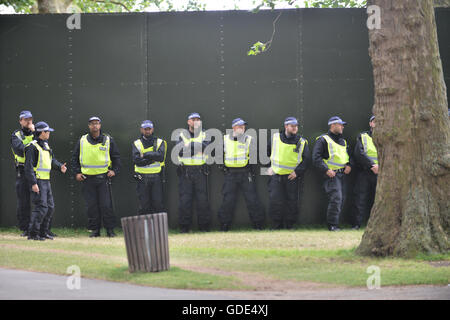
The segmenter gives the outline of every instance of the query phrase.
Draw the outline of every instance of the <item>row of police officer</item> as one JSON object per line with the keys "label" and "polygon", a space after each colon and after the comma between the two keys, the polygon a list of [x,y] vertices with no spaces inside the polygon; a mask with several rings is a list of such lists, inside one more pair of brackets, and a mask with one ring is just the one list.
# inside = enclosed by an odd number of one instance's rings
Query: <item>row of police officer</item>
{"label": "row of police officer", "polygon": [[[53,158],[53,153],[48,144],[49,134],[53,129],[43,122],[33,125],[31,111],[22,111],[19,117],[21,128],[13,133],[11,141],[16,164],[17,215],[20,229],[31,239],[49,239],[55,236],[50,229],[54,205],[50,183],[50,169],[58,169],[65,174],[67,167]],[[338,231],[338,225],[345,198],[345,178],[357,162],[361,168],[355,190],[355,217],[354,228],[359,228],[364,216],[368,215],[374,197],[378,167],[376,149],[371,137],[375,121],[373,116],[370,120],[371,131],[362,133],[358,138],[353,158],[345,140],[342,136],[345,123],[338,117],[333,117],[328,121],[329,131],[317,138],[312,154],[312,162],[324,175],[323,186],[328,198],[327,219],[329,230]],[[120,170],[120,155],[116,144],[111,136],[102,132],[100,117],[91,117],[88,122],[89,132],[81,137],[74,149],[71,164],[77,181],[82,182],[82,193],[87,207],[88,229],[92,230],[91,237],[99,237],[102,224],[110,237],[114,237],[115,216],[113,210],[111,180]],[[269,213],[275,229],[292,228],[298,218],[298,205],[301,198],[305,173],[311,161],[308,141],[298,134],[298,120],[289,116],[284,123],[284,129],[273,135],[268,147],[271,162],[269,170]],[[198,230],[209,231],[212,214],[209,203],[208,173],[206,148],[210,142],[203,130],[196,130],[202,125],[199,113],[192,113],[187,118],[188,130],[180,135],[179,165],[177,171],[179,178],[179,225],[182,232],[189,232],[192,222],[194,199],[197,205]],[[226,231],[231,227],[237,196],[240,192],[244,195],[252,224],[256,230],[264,227],[265,211],[257,194],[255,180],[256,174],[255,165],[249,164],[250,150],[255,150],[257,144],[245,131],[247,123],[241,117],[232,121],[232,133],[224,136],[224,170],[223,201],[218,213],[221,230]],[[164,169],[168,143],[154,135],[153,122],[146,120],[141,123],[141,137],[132,143],[132,151],[139,204],[139,215],[164,211],[163,196]],[[30,191],[35,208],[30,216]]]}

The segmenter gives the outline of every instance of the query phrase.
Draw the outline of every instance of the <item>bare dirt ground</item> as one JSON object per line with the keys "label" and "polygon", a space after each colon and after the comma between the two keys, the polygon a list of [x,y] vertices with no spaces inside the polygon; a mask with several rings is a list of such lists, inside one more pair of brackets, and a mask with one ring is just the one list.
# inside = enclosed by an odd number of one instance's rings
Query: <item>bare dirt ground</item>
{"label": "bare dirt ground", "polygon": [[378,300],[417,299],[421,300],[428,299],[450,300],[450,286],[435,286],[431,285],[413,286],[397,286],[381,287],[377,289],[359,288],[312,282],[272,279],[255,274],[240,272],[228,272],[214,268],[198,267],[178,265],[181,268],[193,271],[228,276],[233,276],[241,280],[243,284],[253,287],[255,290],[241,291],[220,291],[221,294],[226,294],[236,299],[289,300],[318,300],[339,299],[349,300],[358,299],[369,300],[374,299]]}

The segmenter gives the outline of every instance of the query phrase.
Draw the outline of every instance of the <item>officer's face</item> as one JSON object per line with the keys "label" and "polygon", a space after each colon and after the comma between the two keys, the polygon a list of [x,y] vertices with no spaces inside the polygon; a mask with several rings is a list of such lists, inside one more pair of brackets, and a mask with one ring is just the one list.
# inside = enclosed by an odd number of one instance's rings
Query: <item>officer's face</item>
{"label": "officer's face", "polygon": [[153,134],[154,130],[154,128],[141,128],[141,134],[145,136],[145,137],[149,137]]}
{"label": "officer's face", "polygon": [[291,135],[296,135],[298,131],[298,126],[293,124],[287,124],[289,125],[285,125],[285,130]]}
{"label": "officer's face", "polygon": [[33,118],[21,118],[19,121],[19,122],[23,129],[24,128],[29,128],[33,122]]}
{"label": "officer's face", "polygon": [[233,127],[233,132],[235,136],[238,135],[240,135],[244,133],[245,131],[245,125],[237,125]]}
{"label": "officer's face", "polygon": [[192,118],[187,121],[188,125],[190,128],[194,128],[196,129],[200,127],[201,127],[202,121],[201,122],[200,118]]}
{"label": "officer's face", "polygon": [[42,140],[48,140],[50,136],[50,131],[43,131],[42,133],[41,131],[39,138]]}
{"label": "officer's face", "polygon": [[375,128],[375,120],[373,120],[370,122],[369,123],[370,128],[373,128],[371,129]]}
{"label": "officer's face", "polygon": [[330,131],[336,134],[342,134],[344,130],[344,125],[337,123],[330,125]]}
{"label": "officer's face", "polygon": [[89,126],[90,133],[91,132],[99,132],[101,128],[101,126],[100,121],[96,120],[92,120],[93,121],[90,121],[88,126]]}

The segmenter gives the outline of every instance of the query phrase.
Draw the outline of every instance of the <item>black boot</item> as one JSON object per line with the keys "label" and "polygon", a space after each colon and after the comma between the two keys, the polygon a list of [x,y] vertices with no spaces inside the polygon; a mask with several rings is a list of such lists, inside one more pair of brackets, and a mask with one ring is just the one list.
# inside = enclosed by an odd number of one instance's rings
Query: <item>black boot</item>
{"label": "black boot", "polygon": [[187,226],[181,226],[180,229],[180,233],[188,233],[190,232],[190,228]]}
{"label": "black boot", "polygon": [[50,234],[46,233],[47,234],[42,234],[39,236],[45,239],[53,240],[54,239]]}
{"label": "black boot", "polygon": [[27,239],[30,240],[36,240],[43,241],[46,239],[36,234],[32,235],[34,234],[29,234],[31,235],[28,235]]}
{"label": "black boot", "polygon": [[257,223],[253,224],[253,229],[258,230],[263,230],[264,228],[263,224],[261,223]]}
{"label": "black boot", "polygon": [[28,234],[28,230],[24,230],[26,231],[22,231],[24,232],[19,236],[24,237],[28,237],[29,233]]}
{"label": "black boot", "polygon": [[53,237],[57,237],[57,234],[55,234],[51,231],[47,231],[49,232],[47,234]]}
{"label": "black boot", "polygon": [[329,225],[328,227],[329,231],[330,231],[334,232],[342,230],[337,226],[335,225]]}
{"label": "black boot", "polygon": [[100,230],[92,230],[91,234],[88,236],[91,238],[96,237],[100,237]]}
{"label": "black boot", "polygon": [[271,229],[276,230],[282,230],[284,226],[283,223],[284,222],[274,222],[273,224],[273,228]]}
{"label": "black boot", "polygon": [[210,230],[209,226],[207,225],[200,225],[198,230],[201,232],[209,232]]}
{"label": "black boot", "polygon": [[107,236],[111,238],[116,236],[116,234],[115,234],[113,229],[107,229]]}
{"label": "black boot", "polygon": [[285,229],[291,230],[292,228],[293,230],[294,223],[287,222],[285,225]]}

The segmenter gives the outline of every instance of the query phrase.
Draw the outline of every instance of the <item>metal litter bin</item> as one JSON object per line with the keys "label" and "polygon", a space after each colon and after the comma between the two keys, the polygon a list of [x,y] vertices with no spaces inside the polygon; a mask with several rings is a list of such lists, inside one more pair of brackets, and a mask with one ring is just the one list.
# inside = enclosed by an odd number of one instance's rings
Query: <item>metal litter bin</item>
{"label": "metal litter bin", "polygon": [[129,269],[130,272],[142,271],[147,272],[155,272],[169,270],[168,224],[167,213],[163,213],[151,214],[121,218],[121,222],[124,234],[128,261]]}

